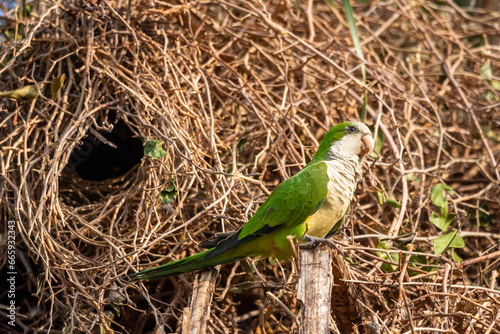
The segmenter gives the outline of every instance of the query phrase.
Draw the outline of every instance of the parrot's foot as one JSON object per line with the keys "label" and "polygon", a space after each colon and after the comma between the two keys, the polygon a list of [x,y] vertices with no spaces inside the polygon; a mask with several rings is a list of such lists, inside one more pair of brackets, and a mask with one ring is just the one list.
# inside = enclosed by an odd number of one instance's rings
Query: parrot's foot
{"label": "parrot's foot", "polygon": [[307,235],[302,239],[307,242],[304,244],[300,244],[300,248],[306,249],[310,249],[314,247],[319,244],[327,244],[333,247],[334,249],[339,250],[338,246],[330,239],[322,238]]}

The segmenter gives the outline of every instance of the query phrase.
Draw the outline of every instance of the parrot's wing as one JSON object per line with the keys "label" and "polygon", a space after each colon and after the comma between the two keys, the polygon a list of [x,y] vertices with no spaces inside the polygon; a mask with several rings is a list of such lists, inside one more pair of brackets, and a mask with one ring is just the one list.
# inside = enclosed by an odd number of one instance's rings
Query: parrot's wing
{"label": "parrot's wing", "polygon": [[233,231],[229,232],[220,232],[215,234],[215,236],[203,241],[198,244],[198,247],[205,249],[209,249],[215,247],[223,241],[228,238],[239,232],[240,231]]}
{"label": "parrot's wing", "polygon": [[318,163],[313,165],[309,165],[289,179],[283,182],[271,193],[267,199],[252,217],[239,231],[235,232],[224,239],[219,239],[216,248],[212,251],[208,257],[214,256],[234,247],[247,243],[261,236],[272,232],[281,227],[287,226],[292,228],[305,221],[308,217],[316,212],[323,203],[328,193],[328,184],[329,180],[327,172],[327,166],[323,163]]}

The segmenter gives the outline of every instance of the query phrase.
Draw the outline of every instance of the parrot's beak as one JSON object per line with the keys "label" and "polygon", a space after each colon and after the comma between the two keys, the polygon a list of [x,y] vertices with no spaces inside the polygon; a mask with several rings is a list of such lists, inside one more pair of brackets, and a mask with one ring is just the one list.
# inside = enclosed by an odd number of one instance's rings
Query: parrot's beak
{"label": "parrot's beak", "polygon": [[371,135],[364,135],[361,139],[362,145],[360,150],[359,155],[362,156],[366,154],[370,155],[374,148],[374,141]]}

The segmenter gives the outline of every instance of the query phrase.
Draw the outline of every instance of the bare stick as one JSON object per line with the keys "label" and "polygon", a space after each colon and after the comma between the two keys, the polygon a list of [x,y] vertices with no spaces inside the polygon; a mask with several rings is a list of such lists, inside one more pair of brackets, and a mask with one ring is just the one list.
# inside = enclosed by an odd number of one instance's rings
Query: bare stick
{"label": "bare stick", "polygon": [[218,276],[219,267],[206,270],[197,275],[197,277],[194,283],[193,290],[188,306],[184,310],[183,315],[182,334],[201,334],[206,333],[206,326],[207,322],[210,317],[210,310],[211,302],[216,280]]}
{"label": "bare stick", "polygon": [[301,249],[300,254],[301,257],[299,282],[298,285],[297,298],[302,301],[302,308],[299,315],[300,327],[300,333],[304,334],[313,333],[328,333],[328,322],[330,310],[330,303],[333,280],[331,262],[332,257],[330,251],[325,249],[324,245],[320,244],[312,249]]}

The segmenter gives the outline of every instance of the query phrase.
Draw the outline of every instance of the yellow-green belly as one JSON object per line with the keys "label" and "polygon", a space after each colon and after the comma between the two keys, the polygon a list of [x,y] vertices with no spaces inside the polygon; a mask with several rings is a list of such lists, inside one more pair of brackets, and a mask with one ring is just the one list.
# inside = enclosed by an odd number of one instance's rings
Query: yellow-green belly
{"label": "yellow-green belly", "polygon": [[324,238],[328,233],[342,217],[346,211],[348,207],[348,203],[339,203],[336,205],[325,201],[321,208],[307,220],[308,227],[307,234],[316,237],[320,238]]}

